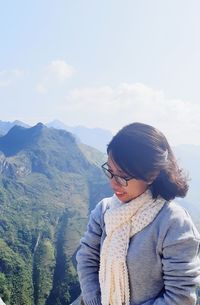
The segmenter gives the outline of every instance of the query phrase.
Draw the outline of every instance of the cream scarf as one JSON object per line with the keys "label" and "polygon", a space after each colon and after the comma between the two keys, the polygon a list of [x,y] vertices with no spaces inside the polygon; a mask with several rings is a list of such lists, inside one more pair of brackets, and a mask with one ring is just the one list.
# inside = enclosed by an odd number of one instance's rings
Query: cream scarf
{"label": "cream scarf", "polygon": [[163,206],[165,202],[164,198],[153,199],[149,189],[138,197],[127,203],[121,203],[115,195],[111,198],[110,207],[106,212],[104,217],[105,223],[106,237],[103,243],[100,258],[100,263],[99,278],[101,290],[101,299],[102,305],[130,305],[130,296],[128,272],[126,262],[127,251],[129,246],[129,239],[144,228],[153,221],[156,216]]}

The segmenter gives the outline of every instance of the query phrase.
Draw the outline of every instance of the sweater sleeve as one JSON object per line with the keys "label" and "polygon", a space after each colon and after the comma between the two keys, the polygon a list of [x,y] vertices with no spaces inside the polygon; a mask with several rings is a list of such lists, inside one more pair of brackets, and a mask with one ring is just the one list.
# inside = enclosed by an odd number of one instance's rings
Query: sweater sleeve
{"label": "sweater sleeve", "polygon": [[102,212],[102,207],[101,201],[91,213],[89,221],[86,232],[81,240],[79,249],[76,256],[77,262],[77,270],[79,278],[82,294],[85,305],[101,305],[101,300],[99,279],[98,274],[99,270],[100,258],[100,247],[102,232],[101,224]]}
{"label": "sweater sleeve", "polygon": [[199,284],[200,286],[200,268],[199,247],[200,241],[199,234],[186,211],[184,211],[186,217],[184,217],[182,209],[182,215],[177,215],[173,218],[163,241],[162,253],[161,254],[163,268],[164,290],[163,294],[159,297],[153,300],[150,300],[140,305],[196,305],[196,289]]}

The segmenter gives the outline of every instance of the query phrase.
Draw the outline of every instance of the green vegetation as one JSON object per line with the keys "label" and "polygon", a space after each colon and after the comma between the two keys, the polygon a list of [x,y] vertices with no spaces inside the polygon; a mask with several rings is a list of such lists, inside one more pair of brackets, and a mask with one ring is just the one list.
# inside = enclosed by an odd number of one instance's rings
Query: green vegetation
{"label": "green vegetation", "polygon": [[75,253],[86,225],[89,212],[100,199],[110,193],[107,183],[100,169],[99,165],[105,156],[83,145],[78,145],[72,135],[62,130],[50,129],[40,124],[32,128],[15,127],[6,135],[0,138],[0,197],[0,295],[7,305],[67,305],[76,298],[80,291],[74,263]]}

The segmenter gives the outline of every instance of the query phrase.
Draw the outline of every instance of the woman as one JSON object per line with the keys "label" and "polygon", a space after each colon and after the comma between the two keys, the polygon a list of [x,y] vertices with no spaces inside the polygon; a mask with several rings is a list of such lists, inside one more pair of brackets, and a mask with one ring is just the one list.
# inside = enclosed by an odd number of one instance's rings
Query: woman
{"label": "woman", "polygon": [[77,255],[77,266],[84,304],[89,305],[178,305],[194,305],[196,301],[195,289],[200,282],[200,262],[198,256],[200,237],[190,217],[186,211],[172,200],[176,197],[184,197],[188,189],[187,180],[177,163],[172,151],[164,135],[152,126],[140,123],[133,123],[121,129],[113,138],[107,147],[108,159],[102,167],[106,175],[110,180],[110,184],[114,194],[111,198],[104,198],[91,213],[87,231],[81,241],[81,245]]}

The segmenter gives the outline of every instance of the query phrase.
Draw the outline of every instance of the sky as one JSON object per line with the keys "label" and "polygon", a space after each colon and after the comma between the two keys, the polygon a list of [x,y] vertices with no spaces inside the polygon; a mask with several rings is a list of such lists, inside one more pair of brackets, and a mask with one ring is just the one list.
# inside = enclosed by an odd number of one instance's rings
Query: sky
{"label": "sky", "polygon": [[115,132],[125,125],[135,121],[151,124],[164,132],[172,145],[191,144],[200,145],[200,92],[199,88],[200,72],[200,0],[100,0],[56,0],[30,0],[6,1],[0,0],[0,104],[1,110],[0,120],[5,121],[20,120],[31,125],[41,122],[46,123],[57,119],[70,126],[82,125],[90,128],[98,127]]}

